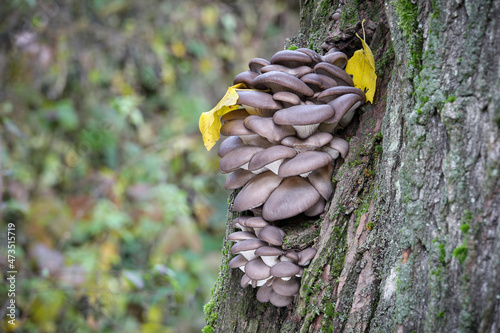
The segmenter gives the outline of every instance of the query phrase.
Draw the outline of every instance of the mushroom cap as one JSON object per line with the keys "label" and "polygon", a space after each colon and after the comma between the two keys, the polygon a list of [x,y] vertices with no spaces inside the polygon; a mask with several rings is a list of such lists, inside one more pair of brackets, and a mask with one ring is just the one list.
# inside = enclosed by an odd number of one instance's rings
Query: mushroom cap
{"label": "mushroom cap", "polygon": [[244,142],[242,141],[240,137],[236,136],[229,136],[223,141],[221,143],[218,150],[218,156],[222,158],[223,157],[228,153],[233,150],[237,148],[245,146]]}
{"label": "mushroom cap", "polygon": [[366,98],[365,94],[361,89],[353,87],[347,86],[336,86],[338,87],[334,87],[326,89],[319,94],[317,98],[320,102],[324,103],[328,103],[337,98],[340,96],[347,94],[358,94],[364,102]]}
{"label": "mushroom cap", "polygon": [[253,131],[263,137],[267,139],[271,142],[280,142],[284,137],[292,135],[296,133],[293,127],[289,126],[284,126],[276,124],[271,117],[261,117],[253,115],[246,118],[244,123],[247,128]]}
{"label": "mushroom cap", "polygon": [[263,228],[269,225],[270,224],[261,217],[251,217],[244,222],[244,224],[246,227],[255,228]]}
{"label": "mushroom cap", "polygon": [[325,122],[327,123],[336,123],[340,122],[343,117],[350,111],[356,108],[363,103],[362,98],[358,94],[354,94],[348,93],[350,94],[345,94],[335,99],[327,104],[331,106],[335,109],[335,115],[330,119]]}
{"label": "mushroom cap", "polygon": [[261,72],[264,73],[275,71],[283,72],[294,76],[298,78],[299,78],[306,74],[314,72],[312,68],[308,66],[301,66],[292,68],[281,65],[276,64],[272,64],[267,66],[266,66],[261,69]]}
{"label": "mushroom cap", "polygon": [[304,95],[307,96],[312,96],[314,93],[312,89],[308,87],[305,83],[296,77],[292,75],[286,73],[274,71],[266,73],[260,75],[254,79],[253,84],[254,86],[259,85],[265,86],[270,89],[274,93],[282,91],[287,91],[292,92],[296,94],[300,97]]}
{"label": "mushroom cap", "polygon": [[270,270],[270,274],[276,277],[283,278],[292,277],[296,275],[296,274],[300,272],[300,267],[293,263],[292,262],[284,261],[285,262],[280,262],[273,266]]}
{"label": "mushroom cap", "polygon": [[240,228],[237,226],[238,224],[244,226],[245,221],[251,218],[253,216],[248,216],[244,215],[236,218],[232,221],[232,226],[235,228]]}
{"label": "mushroom cap", "polygon": [[279,102],[274,100],[271,94],[265,92],[253,90],[238,90],[237,93],[239,97],[237,103],[241,105],[248,106],[255,108],[272,111],[273,110],[277,110],[282,108],[284,106]]}
{"label": "mushroom cap", "polygon": [[252,131],[245,127],[244,123],[244,119],[235,119],[226,122],[223,124],[220,130],[220,134],[226,136],[230,136],[251,135],[256,133]]}
{"label": "mushroom cap", "polygon": [[264,148],[253,146],[245,146],[234,149],[226,154],[221,159],[219,165],[219,169],[221,173],[228,173],[233,171],[237,169],[245,164],[258,152],[264,150]]}
{"label": "mushroom cap", "polygon": [[253,86],[253,81],[259,74],[260,73],[256,73],[249,70],[250,71],[245,71],[238,74],[234,77],[233,82],[234,85],[241,83],[245,84],[246,87],[251,88],[256,87],[254,88],[260,89],[263,87],[256,88],[258,87]]}
{"label": "mushroom cap", "polygon": [[225,183],[225,189],[228,190],[232,190],[240,188],[247,184],[249,180],[253,178],[256,174],[250,171],[242,169],[238,169],[234,171],[226,178]]}
{"label": "mushroom cap", "polygon": [[283,162],[280,167],[278,172],[278,176],[283,177],[288,177],[307,173],[323,167],[328,164],[331,163],[332,159],[330,155],[326,153],[317,151],[306,151],[296,155],[295,157],[290,159]]}
{"label": "mushroom cap", "polygon": [[265,264],[260,257],[250,260],[245,266],[245,274],[247,274],[251,279],[256,280],[263,280],[268,278],[271,276],[270,271],[270,267]]}
{"label": "mushroom cap", "polygon": [[333,190],[332,185],[332,176],[334,167],[332,163],[328,163],[327,165],[321,168],[315,170],[308,175],[308,179],[311,184],[325,200],[329,199],[331,195]]}
{"label": "mushroom cap", "polygon": [[314,72],[320,74],[328,76],[333,78],[337,81],[338,85],[354,86],[352,79],[342,68],[338,67],[327,62],[321,62],[314,66]]}
{"label": "mushroom cap", "polygon": [[255,250],[263,246],[268,246],[266,245],[268,244],[261,240],[255,238],[253,239],[249,239],[238,242],[234,244],[231,248],[231,253],[234,254],[238,254],[245,251]]}
{"label": "mushroom cap", "polygon": [[259,256],[278,256],[283,254],[283,250],[280,248],[275,247],[271,246],[264,246],[256,250],[255,254]]}
{"label": "mushroom cap", "polygon": [[276,145],[268,148],[254,155],[249,162],[248,166],[248,170],[253,171],[261,168],[268,164],[281,159],[293,158],[297,153],[295,149],[281,145]]}
{"label": "mushroom cap", "polygon": [[319,132],[310,136],[305,139],[301,139],[294,136],[290,136],[285,138],[280,143],[285,146],[292,147],[299,152],[305,151],[316,150],[320,149],[323,146],[329,143],[333,138],[332,134],[325,132]]}
{"label": "mushroom cap", "polygon": [[276,279],[273,282],[272,287],[273,291],[280,295],[285,296],[293,296],[298,293],[299,289],[300,289],[300,285],[296,278],[293,278],[289,280]]}
{"label": "mushroom cap", "polygon": [[313,50],[306,48],[299,48],[294,51],[296,52],[300,52],[308,55],[311,59],[311,66],[312,66],[320,62],[322,62],[322,56]]}
{"label": "mushroom cap", "polygon": [[268,302],[270,298],[270,296],[273,292],[273,290],[271,287],[271,286],[264,285],[258,289],[256,296],[257,300],[262,303]]}
{"label": "mushroom cap", "polygon": [[335,79],[328,76],[315,73],[308,73],[310,74],[306,74],[300,78],[303,82],[307,84],[313,91],[317,92],[321,92],[325,90],[330,88],[335,87],[338,85],[336,80]]}
{"label": "mushroom cap", "polygon": [[257,238],[254,233],[246,231],[238,231],[230,234],[227,239],[230,241],[242,241],[244,240]]}
{"label": "mushroom cap", "polygon": [[252,280],[248,275],[244,274],[241,279],[240,284],[241,287],[244,288],[250,284]]}
{"label": "mushroom cap", "polygon": [[265,227],[260,231],[259,235],[259,239],[263,240],[271,245],[280,246],[283,244],[283,240],[286,235],[286,234],[282,229],[275,226],[270,226],[270,225]]}
{"label": "mushroom cap", "polygon": [[344,69],[347,63],[347,56],[342,52],[334,50],[330,50],[324,57],[323,55],[323,61],[334,65],[342,69]]}
{"label": "mushroom cap", "polygon": [[254,58],[250,60],[248,66],[250,70],[251,71],[258,74],[261,74],[261,68],[270,64],[271,63],[267,60],[263,58]]}
{"label": "mushroom cap", "polygon": [[243,255],[239,254],[233,258],[229,263],[229,267],[233,269],[241,267],[245,265],[248,261]]}
{"label": "mushroom cap", "polygon": [[332,20],[337,21],[341,19],[341,14],[337,12],[335,12],[332,16]]}
{"label": "mushroom cap", "polygon": [[271,303],[272,304],[277,307],[284,307],[290,305],[293,301],[293,297],[291,296],[283,296],[275,292],[274,292],[270,294],[269,300]]}
{"label": "mushroom cap", "polygon": [[249,115],[247,111],[244,109],[236,109],[238,110],[234,110],[225,114],[221,117],[221,123],[223,124],[231,120],[240,119],[244,119]]}
{"label": "mushroom cap", "polygon": [[234,211],[245,211],[259,206],[263,204],[274,190],[278,187],[282,180],[282,178],[269,171],[267,171],[258,175],[251,179],[237,195],[234,201]]}
{"label": "mushroom cap", "polygon": [[273,94],[273,99],[282,102],[285,106],[286,104],[293,105],[297,105],[301,103],[301,101],[299,97],[295,94],[291,92],[283,91]]}
{"label": "mushroom cap", "polygon": [[308,264],[309,261],[313,259],[317,252],[317,251],[315,248],[309,247],[298,253],[299,260],[298,263],[300,266],[304,266]]}
{"label": "mushroom cap", "polygon": [[291,259],[293,261],[298,262],[299,259],[298,254],[296,251],[292,250],[288,252],[287,252],[285,256],[287,258]]}
{"label": "mushroom cap", "polygon": [[274,221],[288,218],[299,214],[307,210],[319,200],[320,195],[312,185],[305,179],[299,176],[292,176],[284,179],[280,185],[272,193],[267,199],[263,207],[262,216],[266,221]]}
{"label": "mushroom cap", "polygon": [[305,65],[309,65],[312,61],[309,56],[301,52],[297,52],[290,50],[283,50],[277,52],[272,56],[270,60],[271,64],[278,64],[293,68],[293,67],[297,67]]}
{"label": "mushroom cap", "polygon": [[273,121],[279,125],[292,125],[290,126],[305,125],[318,124],[323,122],[328,119],[334,116],[335,112],[333,108],[327,104],[322,105],[298,105],[283,109],[276,112],[273,117]]}
{"label": "mushroom cap", "polygon": [[347,141],[338,136],[334,136],[333,139],[323,148],[329,148],[334,149],[340,152],[342,158],[346,159],[345,158],[348,153],[349,149],[349,145]]}
{"label": "mushroom cap", "polygon": [[305,215],[310,217],[319,215],[323,213],[326,205],[326,200],[322,197],[320,197],[318,201],[315,204],[305,211],[304,212]]}

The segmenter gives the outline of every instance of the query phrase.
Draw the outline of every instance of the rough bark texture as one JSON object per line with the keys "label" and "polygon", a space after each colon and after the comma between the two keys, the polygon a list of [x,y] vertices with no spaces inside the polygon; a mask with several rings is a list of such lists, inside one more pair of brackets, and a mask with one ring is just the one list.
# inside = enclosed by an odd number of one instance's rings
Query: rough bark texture
{"label": "rough bark texture", "polygon": [[[498,332],[500,328],[500,134],[500,0],[489,0],[380,1],[346,0],[340,25],[329,19],[338,5],[337,1],[301,0],[301,33],[287,44],[318,49],[325,39],[350,54],[361,47],[353,33],[360,32],[360,23],[364,18],[368,42],[374,52],[379,77],[375,103],[366,105],[343,134],[350,138],[350,151],[345,161],[338,163],[333,182],[335,190],[327,211],[320,219],[313,221],[301,217],[289,222],[287,247],[300,247],[313,244],[319,251],[304,275],[299,297],[287,309],[257,302],[253,288],[240,289],[239,282],[242,272],[228,268],[231,244],[225,241],[223,264],[211,301],[206,305],[207,325],[205,331],[232,332]],[[230,198],[227,233],[232,232],[230,222],[237,215],[231,210],[234,193]]]}

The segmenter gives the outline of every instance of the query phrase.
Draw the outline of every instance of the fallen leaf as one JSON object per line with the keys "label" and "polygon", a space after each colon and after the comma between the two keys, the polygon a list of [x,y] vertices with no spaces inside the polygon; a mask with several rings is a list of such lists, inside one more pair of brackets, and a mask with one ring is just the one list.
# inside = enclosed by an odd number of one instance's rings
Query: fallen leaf
{"label": "fallen leaf", "polygon": [[220,137],[220,132],[221,124],[220,117],[232,111],[240,108],[240,106],[236,104],[239,97],[236,91],[247,90],[257,90],[255,89],[247,89],[244,84],[241,83],[236,85],[229,87],[225,95],[212,110],[202,113],[199,120],[199,128],[203,138],[204,144],[207,150],[210,150],[215,144]]}
{"label": "fallen leaf", "polygon": [[[366,102],[373,103],[374,94],[375,94],[377,76],[375,72],[375,64],[373,55],[371,50],[365,42],[364,37],[363,39],[356,34],[356,35],[361,41],[364,49],[357,50],[349,60],[346,67],[345,71],[353,77],[354,86],[364,91],[366,96]],[[364,27],[363,32],[364,34]]]}

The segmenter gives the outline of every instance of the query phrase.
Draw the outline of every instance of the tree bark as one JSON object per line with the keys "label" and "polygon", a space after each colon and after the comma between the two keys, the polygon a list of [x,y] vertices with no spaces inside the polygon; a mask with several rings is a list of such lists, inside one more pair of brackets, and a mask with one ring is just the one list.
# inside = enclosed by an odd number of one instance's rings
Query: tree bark
{"label": "tree bark", "polygon": [[[287,41],[288,45],[319,49],[325,40],[351,56],[353,51],[362,47],[354,33],[361,33],[361,22],[364,18],[367,40],[374,53],[379,79],[374,103],[365,105],[343,134],[350,138],[350,151],[344,162],[338,162],[334,176],[334,193],[325,213],[317,220],[297,219],[287,230],[287,246],[297,248],[313,245],[319,251],[303,276],[299,295],[291,305],[285,308],[259,303],[252,288],[242,289],[239,284],[242,272],[228,267],[231,243],[224,241],[222,267],[210,301],[205,308],[207,324],[206,332],[499,332],[500,318],[500,12],[500,0],[434,0],[356,1],[346,0],[340,24],[329,19],[338,6],[338,1],[301,0],[301,27],[298,37]],[[232,233],[231,220],[238,215],[231,210],[234,193],[230,197],[227,234]]]}

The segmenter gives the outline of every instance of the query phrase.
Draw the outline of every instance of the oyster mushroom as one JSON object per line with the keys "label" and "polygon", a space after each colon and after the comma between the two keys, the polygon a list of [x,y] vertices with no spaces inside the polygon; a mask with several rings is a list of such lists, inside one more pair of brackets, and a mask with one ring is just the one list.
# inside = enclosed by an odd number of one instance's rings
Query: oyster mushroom
{"label": "oyster mushroom", "polygon": [[281,145],[277,145],[268,148],[254,155],[249,162],[248,166],[248,170],[254,172],[260,170],[268,170],[272,172],[277,175],[280,166],[284,160],[295,157],[297,153],[295,149]]}
{"label": "oyster mushroom", "polygon": [[274,122],[279,125],[290,125],[295,129],[299,138],[304,139],[308,137],[314,133],[321,123],[334,116],[335,112],[333,108],[330,105],[327,104],[323,105],[299,105],[279,110],[274,114],[273,119]]}
{"label": "oyster mushroom", "polygon": [[267,246],[267,243],[264,242],[258,239],[249,239],[242,241],[238,242],[232,246],[231,251],[231,253],[236,254],[240,254],[244,256],[249,261],[255,258],[256,258],[255,252],[258,248],[263,246]]}
{"label": "oyster mushroom", "polygon": [[330,155],[324,152],[316,151],[305,151],[288,160],[284,161],[281,165],[278,172],[278,176],[283,177],[287,177],[299,175],[303,177],[307,177],[311,172],[317,169],[321,168],[330,163],[331,163],[332,159]]}
{"label": "oyster mushroom", "polygon": [[272,192],[280,185],[282,178],[269,171],[267,171],[258,175],[251,179],[237,195],[234,201],[234,211],[242,211],[249,210],[264,204]]}

